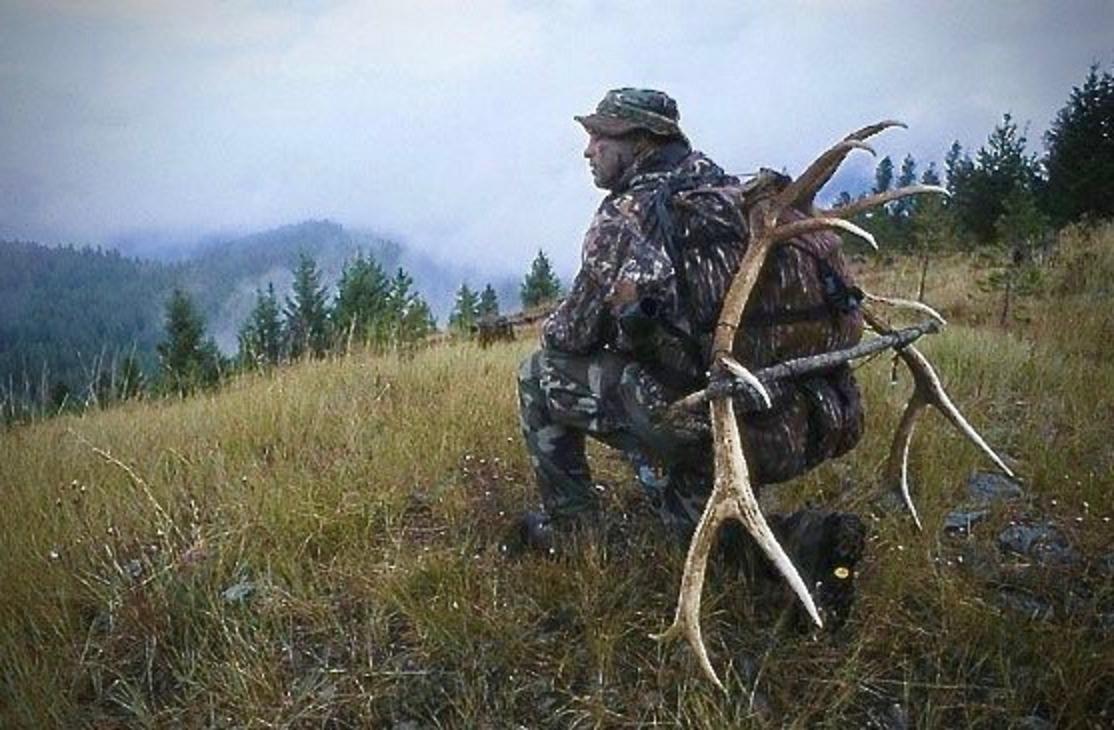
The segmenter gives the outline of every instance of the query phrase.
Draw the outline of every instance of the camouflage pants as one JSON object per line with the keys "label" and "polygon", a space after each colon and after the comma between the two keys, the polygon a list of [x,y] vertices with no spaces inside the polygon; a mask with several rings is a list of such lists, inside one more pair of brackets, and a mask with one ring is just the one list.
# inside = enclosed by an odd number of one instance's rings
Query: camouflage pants
{"label": "camouflage pants", "polygon": [[[689,422],[662,427],[660,416],[665,406],[678,394],[669,393],[638,364],[608,350],[591,356],[576,356],[550,350],[539,350],[522,362],[519,373],[520,422],[544,505],[552,517],[559,519],[599,508],[585,453],[587,435],[623,452],[636,469],[641,483],[650,491],[664,521],[682,532],[690,531],[698,520],[711,488],[713,473],[707,420],[695,417]],[[667,465],[656,469],[651,464]]]}
{"label": "camouflage pants", "polygon": [[[670,392],[639,363],[609,350],[583,357],[542,349],[524,360],[519,371],[520,421],[546,511],[558,519],[597,509],[597,499],[585,454],[587,435],[623,452],[634,466],[642,485],[647,488],[664,523],[681,535],[689,535],[699,520],[714,480],[710,427],[705,415],[694,415],[680,423],[663,419],[667,405],[685,393]],[[848,369],[795,383],[784,383],[773,389],[775,408],[757,413],[746,413],[746,403],[736,402],[753,477],[758,485],[787,480],[853,447],[862,431],[862,412],[856,387]],[[793,515],[793,533],[813,520]],[[782,518],[770,518],[776,529]]]}

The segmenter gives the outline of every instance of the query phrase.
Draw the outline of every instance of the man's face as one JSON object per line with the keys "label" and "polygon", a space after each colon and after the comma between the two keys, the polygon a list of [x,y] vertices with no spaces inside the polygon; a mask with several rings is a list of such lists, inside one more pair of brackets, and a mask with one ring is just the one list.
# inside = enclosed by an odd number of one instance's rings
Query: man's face
{"label": "man's face", "polygon": [[596,133],[590,133],[589,140],[583,156],[588,159],[595,185],[606,190],[613,190],[644,147],[643,140],[637,135],[626,135],[619,137],[608,136]]}

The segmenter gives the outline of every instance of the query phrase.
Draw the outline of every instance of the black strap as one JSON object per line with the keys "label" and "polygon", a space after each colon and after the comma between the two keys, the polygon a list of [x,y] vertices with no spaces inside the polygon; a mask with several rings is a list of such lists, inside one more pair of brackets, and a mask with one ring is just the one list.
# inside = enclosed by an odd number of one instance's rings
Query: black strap
{"label": "black strap", "polygon": [[[666,252],[674,268],[678,307],[690,320],[693,315],[690,290],[685,259],[680,250],[673,214],[672,200],[677,193],[703,187],[738,183],[736,179],[720,171],[699,176],[670,175],[661,180],[655,188],[652,199],[651,227],[655,227],[664,244]],[[685,332],[661,317],[661,325],[673,336],[683,343],[687,353],[695,362],[704,363],[706,355],[698,338],[692,333]]]}

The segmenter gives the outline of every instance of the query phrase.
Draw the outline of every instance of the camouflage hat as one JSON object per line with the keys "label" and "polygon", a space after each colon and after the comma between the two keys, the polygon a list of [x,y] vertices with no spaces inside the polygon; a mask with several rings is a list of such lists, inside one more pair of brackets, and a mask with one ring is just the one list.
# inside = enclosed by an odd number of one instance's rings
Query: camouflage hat
{"label": "camouflage hat", "polygon": [[621,135],[636,129],[644,129],[656,135],[668,137],[684,137],[678,125],[679,113],[675,100],[665,93],[657,90],[628,88],[609,90],[592,115],[573,117],[590,133],[612,136]]}

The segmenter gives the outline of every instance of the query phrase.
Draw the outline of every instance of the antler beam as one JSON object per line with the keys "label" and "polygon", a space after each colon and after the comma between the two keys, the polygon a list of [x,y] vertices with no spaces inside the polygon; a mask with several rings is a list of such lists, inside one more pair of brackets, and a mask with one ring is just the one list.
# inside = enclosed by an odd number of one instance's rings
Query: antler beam
{"label": "antler beam", "polygon": [[[731,396],[713,398],[710,404],[715,467],[713,490],[695,532],[686,557],[677,609],[671,626],[656,638],[663,640],[683,635],[695,652],[705,674],[719,689],[725,689],[709,660],[700,629],[700,606],[707,562],[719,526],[731,517],[741,522],[794,591],[816,626],[823,626],[817,608],[801,576],[777,540],[761,512],[753,490]],[[904,126],[896,122],[883,122],[855,132],[821,155],[799,178],[774,197],[756,202],[749,212],[751,238],[726,295],[714,335],[711,368],[714,373],[727,370],[738,377],[757,382],[732,356],[735,334],[767,256],[779,241],[817,230],[837,228],[856,234],[875,246],[872,235],[836,215],[780,222],[780,217],[791,209],[806,213],[811,212],[814,196],[853,149],[869,149],[862,140],[891,126]]]}
{"label": "antler beam", "polygon": [[[961,413],[944,389],[940,379],[931,364],[923,354],[911,344],[896,351],[910,371],[914,381],[914,390],[906,406],[891,446],[884,473],[885,484],[899,484],[902,497],[918,529],[924,529],[911,496],[908,479],[908,454],[917,417],[926,406],[933,406],[997,466],[1010,477],[1014,477],[1014,473]],[[880,334],[889,334],[894,331],[878,316],[868,308],[864,308],[864,316],[868,325]]]}

